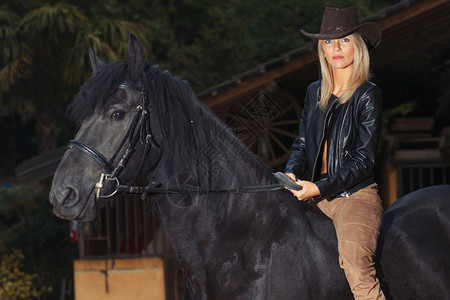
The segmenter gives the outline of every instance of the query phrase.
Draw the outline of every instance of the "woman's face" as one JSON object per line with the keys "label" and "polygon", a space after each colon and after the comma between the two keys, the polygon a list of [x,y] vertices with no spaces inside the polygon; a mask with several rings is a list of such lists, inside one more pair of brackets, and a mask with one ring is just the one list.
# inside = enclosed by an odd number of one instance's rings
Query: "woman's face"
{"label": "woman's face", "polygon": [[323,52],[324,56],[330,66],[331,65],[335,69],[345,69],[353,67],[354,57],[354,40],[349,36],[348,36],[337,39],[322,40],[321,45]]}

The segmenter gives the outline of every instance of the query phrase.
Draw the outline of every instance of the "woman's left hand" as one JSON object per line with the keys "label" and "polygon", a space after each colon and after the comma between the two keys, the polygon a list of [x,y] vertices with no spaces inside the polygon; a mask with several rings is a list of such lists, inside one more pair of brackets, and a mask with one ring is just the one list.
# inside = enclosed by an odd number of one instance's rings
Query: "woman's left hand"
{"label": "woman's left hand", "polygon": [[298,200],[303,201],[304,201],[310,198],[315,197],[320,195],[320,192],[317,186],[313,183],[309,181],[307,181],[297,180],[296,183],[304,188],[298,191],[293,190],[289,190],[297,197]]}

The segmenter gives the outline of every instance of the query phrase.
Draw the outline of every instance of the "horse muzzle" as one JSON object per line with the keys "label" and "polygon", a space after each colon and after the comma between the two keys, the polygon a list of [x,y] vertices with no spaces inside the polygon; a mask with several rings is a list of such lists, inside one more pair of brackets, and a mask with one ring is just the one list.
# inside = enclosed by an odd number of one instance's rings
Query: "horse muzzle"
{"label": "horse muzzle", "polygon": [[78,189],[70,185],[61,190],[57,190],[51,189],[49,196],[49,201],[53,206],[53,210],[54,214],[60,218],[72,220],[80,220],[87,221],[92,220],[95,216],[95,208],[92,213],[91,211],[89,202],[89,198],[84,200],[80,198],[80,193]]}

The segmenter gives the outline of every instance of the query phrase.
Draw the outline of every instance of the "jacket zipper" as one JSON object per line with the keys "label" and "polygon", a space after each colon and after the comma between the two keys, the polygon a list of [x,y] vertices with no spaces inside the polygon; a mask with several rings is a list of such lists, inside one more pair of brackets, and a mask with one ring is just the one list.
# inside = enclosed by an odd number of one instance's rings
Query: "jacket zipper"
{"label": "jacket zipper", "polygon": [[[323,138],[324,140],[325,128],[328,116],[338,98],[336,98],[331,105],[325,116],[324,122],[323,125],[322,137],[321,137],[319,149],[321,146],[322,148]],[[319,154],[321,153],[320,148],[318,152],[317,152],[313,167],[312,171],[311,180],[309,181],[313,182],[315,173],[316,166]],[[328,164],[328,159],[327,162]]]}

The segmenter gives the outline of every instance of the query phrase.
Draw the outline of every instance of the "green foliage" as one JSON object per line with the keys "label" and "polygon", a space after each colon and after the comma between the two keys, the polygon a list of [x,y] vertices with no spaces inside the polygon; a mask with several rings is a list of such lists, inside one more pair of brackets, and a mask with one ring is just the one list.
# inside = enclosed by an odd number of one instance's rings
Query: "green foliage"
{"label": "green foliage", "polygon": [[384,114],[384,118],[387,120],[391,120],[395,117],[401,116],[403,117],[407,115],[416,109],[417,105],[417,101],[411,101],[396,106],[385,111]]}
{"label": "green foliage", "polygon": [[59,133],[62,140],[67,140],[68,134],[67,130],[60,130],[60,124],[65,124],[64,112],[68,102],[91,73],[87,51],[89,46],[107,56],[107,60],[115,60],[126,57],[127,36],[129,32],[134,32],[144,43],[148,44],[146,37],[148,32],[145,27],[123,18],[123,14],[98,13],[102,10],[91,1],[23,1],[7,0],[0,8],[0,34],[3,38],[0,46],[0,116],[20,115],[24,120],[31,119],[36,122],[36,140],[40,153],[56,147]]}
{"label": "green foliage", "polygon": [[[406,116],[415,110],[417,106],[417,101],[411,101],[393,107],[386,110],[383,114],[382,136],[384,137],[385,136],[389,133],[389,129],[390,123],[394,118],[399,117],[404,117]],[[381,143],[380,146],[381,148]]]}
{"label": "green foliage", "polygon": [[12,241],[21,235],[24,225],[27,221],[25,212],[26,208],[35,206],[35,201],[34,190],[30,186],[18,185],[7,188],[0,188],[0,248],[0,252],[7,252]]}
{"label": "green foliage", "polygon": [[6,188],[4,187],[0,188],[0,211],[4,212],[7,211],[13,211],[20,207],[32,205],[35,199],[33,198],[34,190],[31,186],[23,185],[15,185]]}
{"label": "green foliage", "polygon": [[8,300],[29,299],[40,299],[43,294],[51,291],[51,288],[45,287],[37,287],[36,281],[37,275],[35,274],[29,274],[23,271],[22,263],[24,256],[21,250],[14,250],[12,253],[4,255],[0,264],[0,299]]}
{"label": "green foliage", "polygon": [[[9,253],[13,248],[22,250],[20,261],[24,263],[17,269],[24,273],[24,278],[29,275],[34,279],[29,281],[36,291],[45,291],[50,298],[57,298],[62,278],[71,279],[73,275],[72,261],[77,258],[77,246],[70,243],[68,221],[59,219],[53,215],[51,206],[47,199],[48,191],[38,191],[33,187],[25,185],[14,185],[9,188],[0,188],[0,253]],[[5,298],[9,299],[21,299],[19,298]],[[5,277],[0,274],[0,279]]]}

